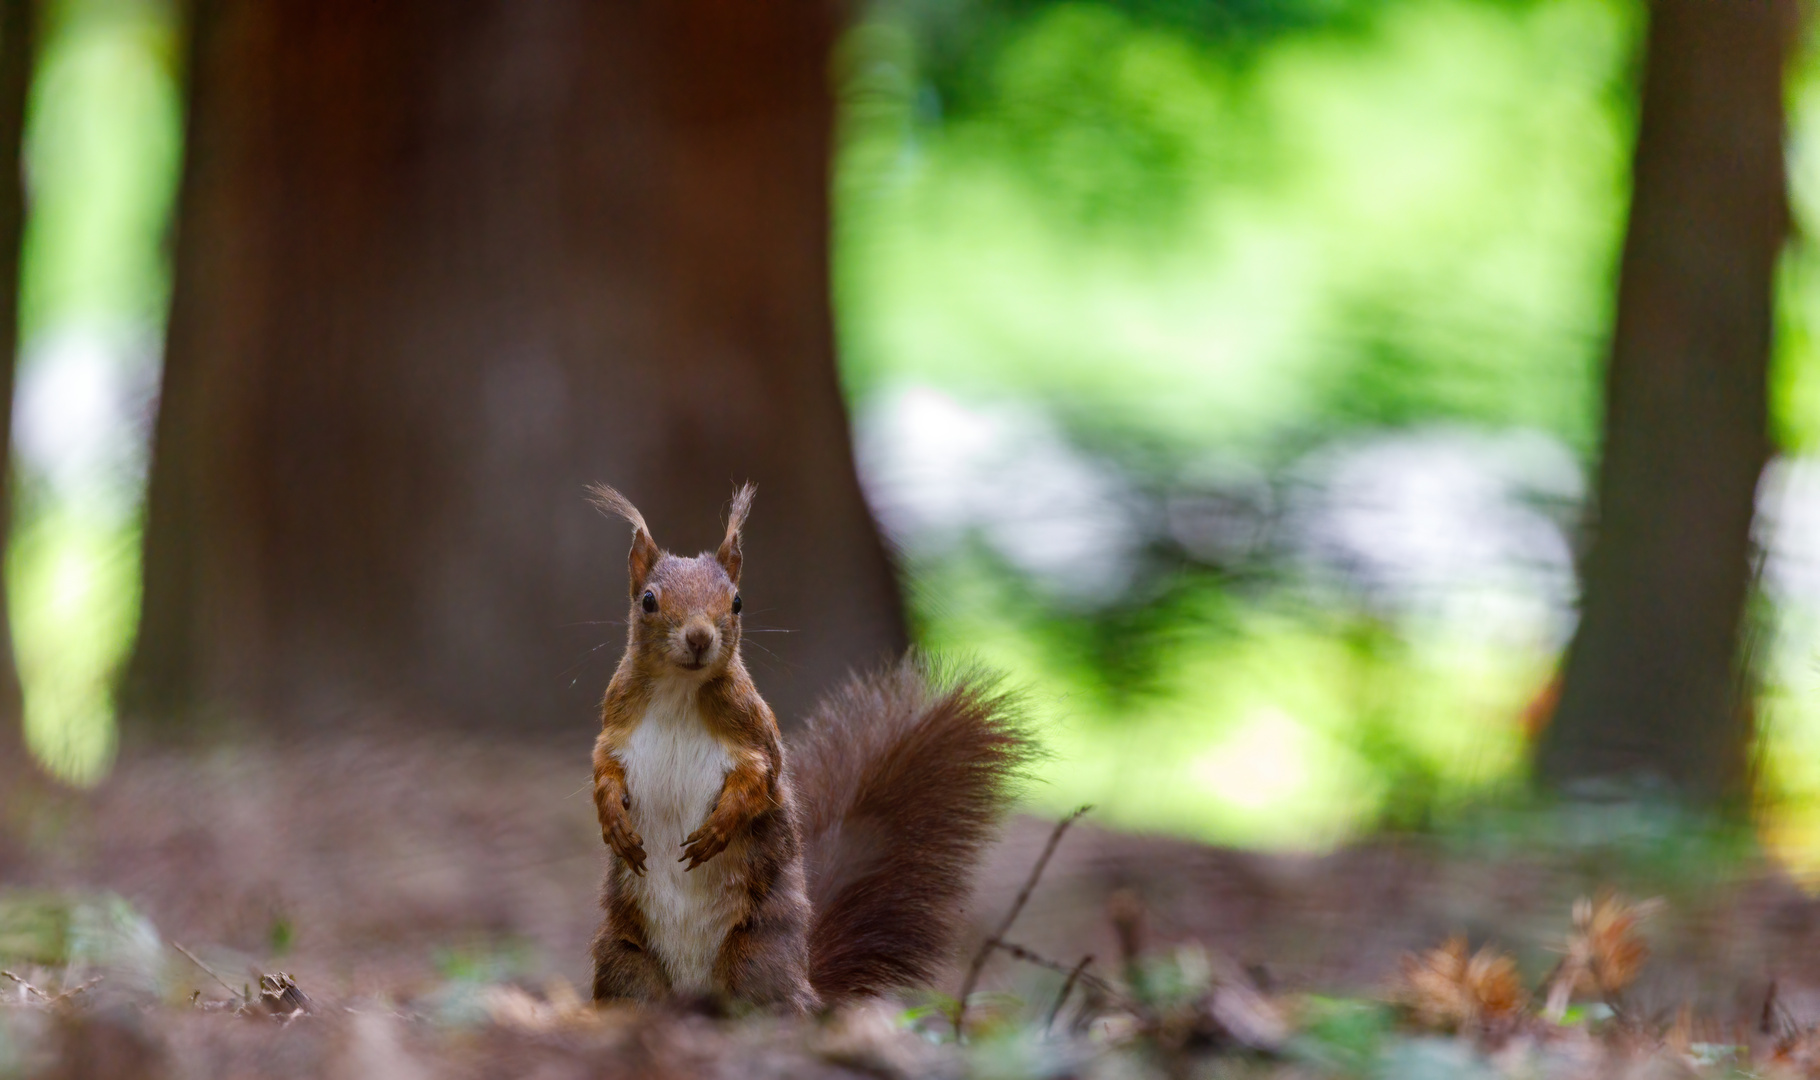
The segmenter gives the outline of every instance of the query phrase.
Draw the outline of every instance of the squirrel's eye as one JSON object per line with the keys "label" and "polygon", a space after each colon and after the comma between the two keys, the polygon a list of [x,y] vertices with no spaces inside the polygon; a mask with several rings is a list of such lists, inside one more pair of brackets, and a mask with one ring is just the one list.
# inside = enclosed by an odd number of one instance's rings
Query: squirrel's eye
{"label": "squirrel's eye", "polygon": [[642,601],[642,608],[647,613],[655,613],[658,608],[657,600],[653,591],[648,590],[643,594]]}
{"label": "squirrel's eye", "polygon": [[732,601],[732,611],[735,615],[739,614],[742,608],[742,599],[740,595],[736,594]]}

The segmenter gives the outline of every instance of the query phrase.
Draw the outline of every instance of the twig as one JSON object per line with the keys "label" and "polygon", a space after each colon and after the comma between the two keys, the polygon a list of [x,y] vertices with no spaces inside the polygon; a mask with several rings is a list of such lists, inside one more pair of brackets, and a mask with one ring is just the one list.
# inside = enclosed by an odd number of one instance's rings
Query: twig
{"label": "twig", "polygon": [[1144,904],[1136,893],[1128,888],[1120,888],[1108,900],[1108,913],[1116,934],[1120,950],[1124,980],[1134,998],[1142,1002],[1148,1001],[1141,960],[1144,949]]}
{"label": "twig", "polygon": [[179,943],[172,941],[172,945],[188,959],[226,989],[231,994],[239,997],[243,995],[224,980],[221,976],[189,950]]}
{"label": "twig", "polygon": [[65,989],[58,992],[52,1000],[56,1002],[66,1001],[91,989],[105,980],[106,975],[98,975],[72,988]]}
{"label": "twig", "polygon": [[[1060,974],[1070,975],[1074,972],[1074,968],[1037,953],[1026,947],[1013,942],[1001,940],[995,947],[1014,958]],[[1094,985],[1100,990],[1116,996],[1116,989],[1107,981],[1091,974],[1085,974],[1078,977],[1081,981]]]}
{"label": "twig", "polygon": [[1558,1024],[1563,1021],[1569,1004],[1573,983],[1578,978],[1577,969],[1571,976],[1567,969],[1569,957],[1564,955],[1550,971],[1538,988],[1537,996],[1542,998],[1544,1003],[1541,1015],[1549,1022]]}
{"label": "twig", "polygon": [[1782,1004],[1778,980],[1771,979],[1766,994],[1761,1015],[1760,1030],[1762,1034],[1780,1039],[1786,1038],[1798,1030],[1798,1026],[1789,1012]]}
{"label": "twig", "polygon": [[97,976],[77,986],[61,990],[54,994],[49,994],[10,971],[0,970],[0,975],[11,980],[27,991],[46,1003],[53,1005],[59,1004],[87,991],[104,980],[105,976]]}
{"label": "twig", "polygon": [[964,1031],[963,1025],[969,998],[975,987],[983,967],[993,950],[1002,946],[1004,936],[1015,922],[1031,895],[1066,830],[1077,820],[1092,809],[1091,805],[1083,805],[1067,817],[1057,822],[1045,846],[1008,913],[996,930],[982,944],[971,962],[956,1002],[953,1025],[957,1040],[963,1037]]}
{"label": "twig", "polygon": [[1092,954],[1086,954],[1069,972],[1045,1020],[1044,1029],[1045,1036],[1051,1031],[1054,1023],[1070,996],[1077,982],[1093,959]]}
{"label": "twig", "polygon": [[47,1002],[52,1000],[50,996],[45,993],[34,985],[8,970],[0,970],[0,976],[4,976],[20,986],[26,991]]}

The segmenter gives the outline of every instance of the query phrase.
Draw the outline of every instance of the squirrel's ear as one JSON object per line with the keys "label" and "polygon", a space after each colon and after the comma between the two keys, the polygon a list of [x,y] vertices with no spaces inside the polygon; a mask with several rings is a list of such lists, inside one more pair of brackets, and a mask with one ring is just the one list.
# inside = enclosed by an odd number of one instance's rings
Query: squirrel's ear
{"label": "squirrel's ear", "polygon": [[633,504],[615,489],[605,484],[595,483],[587,488],[589,500],[601,512],[623,518],[634,527],[633,541],[629,556],[629,591],[635,599],[661,554],[641,514]]}
{"label": "squirrel's ear", "polygon": [[717,552],[716,558],[736,586],[739,582],[743,563],[740,540],[740,532],[749,513],[756,491],[756,486],[748,481],[735,492],[729,513],[725,537]]}

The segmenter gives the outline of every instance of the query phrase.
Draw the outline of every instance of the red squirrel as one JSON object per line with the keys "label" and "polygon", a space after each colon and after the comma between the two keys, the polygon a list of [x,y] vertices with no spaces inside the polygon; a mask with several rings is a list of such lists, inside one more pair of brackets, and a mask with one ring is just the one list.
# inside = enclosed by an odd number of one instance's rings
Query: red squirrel
{"label": "red squirrel", "polygon": [[593,752],[595,802],[603,840],[612,852],[601,899],[605,917],[592,946],[595,1000],[658,1001],[674,997],[803,1012],[926,982],[940,969],[957,933],[977,862],[1010,804],[1013,783],[1035,752],[1012,697],[979,676],[942,678],[913,657],[881,672],[853,678],[817,706],[787,753],[775,716],[751,680],[741,658],[741,532],[755,493],[748,483],[735,495],[718,551],[685,558],[659,549],[638,509],[611,487],[590,488],[595,505],[631,523],[629,642],[602,702],[602,728]]}

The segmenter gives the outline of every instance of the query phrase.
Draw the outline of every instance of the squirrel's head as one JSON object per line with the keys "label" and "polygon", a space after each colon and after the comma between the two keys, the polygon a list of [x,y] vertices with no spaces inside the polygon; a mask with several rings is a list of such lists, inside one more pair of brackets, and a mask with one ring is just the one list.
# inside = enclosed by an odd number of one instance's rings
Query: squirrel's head
{"label": "squirrel's head", "polygon": [[738,591],[742,562],[740,532],[755,496],[755,487],[748,482],[734,493],[723,540],[717,551],[684,558],[659,549],[638,509],[618,491],[601,483],[589,487],[590,499],[599,510],[625,518],[633,526],[633,541],[629,557],[630,605],[629,617],[629,650],[652,676],[672,675],[704,679],[723,672],[738,654],[742,600]]}

